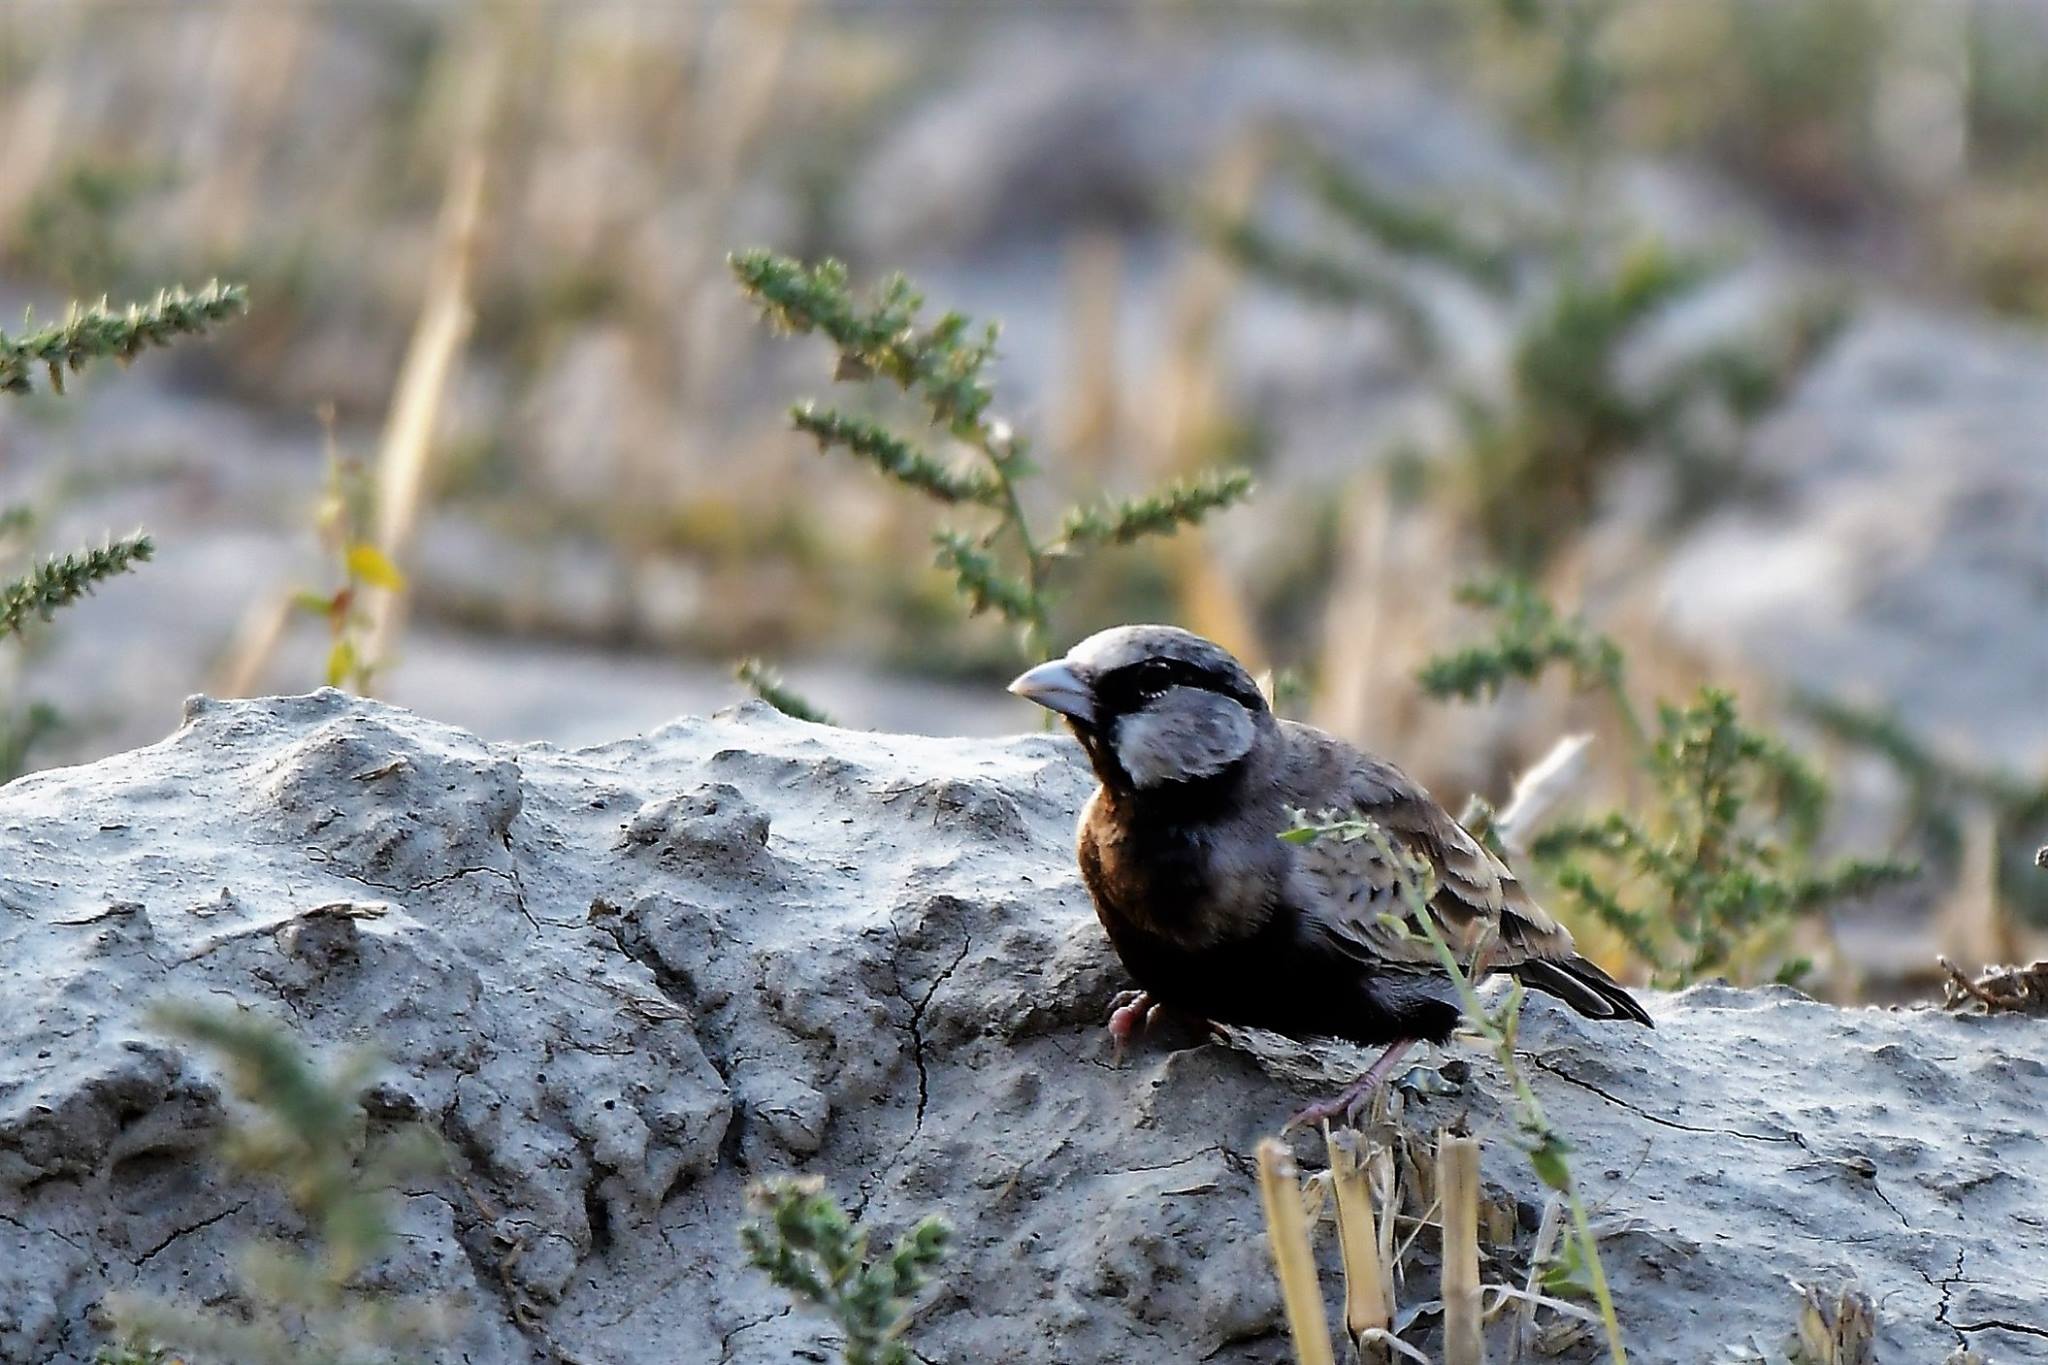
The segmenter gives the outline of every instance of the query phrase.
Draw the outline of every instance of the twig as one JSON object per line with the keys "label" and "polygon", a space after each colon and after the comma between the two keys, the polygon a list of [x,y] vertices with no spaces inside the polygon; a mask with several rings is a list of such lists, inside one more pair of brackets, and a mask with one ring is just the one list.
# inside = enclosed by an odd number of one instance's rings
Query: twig
{"label": "twig", "polygon": [[1971,1000],[1983,1004],[1989,1013],[2048,1014],[2048,960],[2037,961],[2027,967],[1991,967],[1974,980],[1943,954],[1935,959],[1944,972],[1944,1008],[1952,1010]]}

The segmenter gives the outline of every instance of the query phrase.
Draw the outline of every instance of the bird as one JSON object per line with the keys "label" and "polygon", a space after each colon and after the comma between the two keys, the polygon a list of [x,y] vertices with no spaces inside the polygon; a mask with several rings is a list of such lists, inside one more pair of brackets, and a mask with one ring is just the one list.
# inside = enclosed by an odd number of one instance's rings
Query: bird
{"label": "bird", "polygon": [[[1504,861],[1397,766],[1309,725],[1279,718],[1246,668],[1222,646],[1167,624],[1106,629],[1017,677],[1007,690],[1066,719],[1099,781],[1080,814],[1076,843],[1079,869],[1111,946],[1140,989],[1119,996],[1108,1027],[1119,1052],[1135,1026],[1161,1007],[1218,1025],[1261,1028],[1294,1038],[1327,1037],[1384,1049],[1356,1084],[1294,1116],[1289,1126],[1343,1116],[1353,1122],[1406,1051],[1417,1042],[1444,1045],[1462,1017],[1458,991],[1431,942],[1410,932],[1419,900],[1447,944],[1481,976],[1507,974],[1595,1019],[1653,1022],[1625,987],[1576,951],[1571,933],[1542,908]],[[1370,822],[1376,838],[1284,839],[1306,813],[1316,820]]]}

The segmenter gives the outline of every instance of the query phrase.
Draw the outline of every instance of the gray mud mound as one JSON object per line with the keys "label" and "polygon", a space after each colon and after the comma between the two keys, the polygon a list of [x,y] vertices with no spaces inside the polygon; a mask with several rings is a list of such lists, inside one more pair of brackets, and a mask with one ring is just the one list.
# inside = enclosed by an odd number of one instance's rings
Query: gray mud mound
{"label": "gray mud mound", "polygon": [[[377,1282],[444,1291],[469,1308],[463,1337],[435,1359],[485,1365],[562,1357],[599,1365],[817,1361],[818,1327],[741,1266],[734,1234],[746,1181],[765,1172],[814,1171],[885,1231],[942,1209],[959,1237],[916,1339],[933,1363],[1287,1360],[1248,1154],[1302,1099],[1249,1051],[1182,1039],[1111,1068],[1098,1021],[1121,980],[1071,865],[1071,823],[1089,784],[1070,743],[1046,737],[966,742],[861,734],[802,724],[755,706],[590,750],[494,746],[400,710],[327,694],[190,707],[185,727],[155,747],[15,782],[0,803],[0,1360],[84,1362],[98,1345],[92,1306],[130,1284],[218,1301],[237,1245],[294,1228],[278,1200],[207,1155],[223,1109],[217,1077],[138,1021],[155,999],[235,999],[284,1021],[324,1048],[374,1046],[390,1063],[373,1100],[380,1116],[419,1115],[447,1137],[457,1168],[403,1199],[403,1248]],[[1531,1072],[1608,1232],[1605,1260],[1637,1360],[1697,1363],[1752,1332],[1772,1343],[1794,1322],[1794,1279],[1857,1278],[1880,1304],[1883,1359],[1933,1362],[1963,1342],[1995,1361],[2048,1360],[2047,1026],[2036,1021],[1826,1008],[1790,993],[1704,988],[1654,1003],[1658,1030],[1593,1025],[1531,1005]],[[1532,1226],[1541,1193],[1506,1137],[1492,1067],[1478,1060],[1462,1093],[1410,1102],[1421,1130],[1467,1115],[1488,1139],[1486,1174]]]}

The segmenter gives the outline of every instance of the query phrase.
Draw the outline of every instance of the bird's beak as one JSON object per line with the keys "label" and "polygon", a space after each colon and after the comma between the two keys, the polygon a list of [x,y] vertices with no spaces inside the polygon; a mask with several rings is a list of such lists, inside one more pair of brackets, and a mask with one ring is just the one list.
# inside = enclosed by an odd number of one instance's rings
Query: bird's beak
{"label": "bird's beak", "polygon": [[1085,724],[1092,724],[1094,719],[1094,701],[1092,692],[1070,664],[1063,660],[1053,660],[1030,669],[1008,685],[1008,691],[1036,704]]}

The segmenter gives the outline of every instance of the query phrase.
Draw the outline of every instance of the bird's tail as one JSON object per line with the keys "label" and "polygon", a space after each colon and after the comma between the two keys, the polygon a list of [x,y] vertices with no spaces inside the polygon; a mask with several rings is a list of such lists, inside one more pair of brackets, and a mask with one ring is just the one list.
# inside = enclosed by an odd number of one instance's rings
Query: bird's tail
{"label": "bird's tail", "polygon": [[1584,958],[1575,955],[1565,960],[1531,958],[1511,967],[1512,973],[1526,985],[1561,999],[1582,1015],[1597,1019],[1627,1018],[1653,1028],[1652,1019],[1629,992],[1597,966]]}

